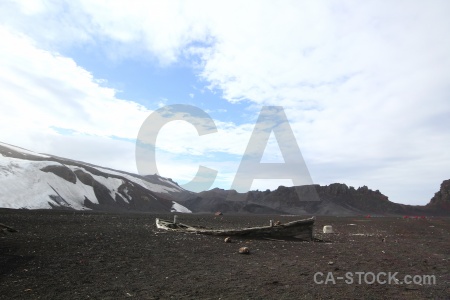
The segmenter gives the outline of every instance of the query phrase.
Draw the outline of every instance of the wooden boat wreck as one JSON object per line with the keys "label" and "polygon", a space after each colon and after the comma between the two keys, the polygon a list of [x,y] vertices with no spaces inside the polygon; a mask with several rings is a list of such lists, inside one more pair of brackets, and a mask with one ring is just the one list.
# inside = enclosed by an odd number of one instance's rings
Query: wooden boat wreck
{"label": "wooden boat wreck", "polygon": [[208,229],[191,226],[177,222],[175,217],[173,222],[156,218],[156,224],[157,228],[170,231],[210,235],[221,236],[233,236],[253,238],[271,238],[275,239],[286,238],[295,238],[303,240],[313,240],[313,229],[315,218],[313,217],[308,219],[298,220],[283,224],[273,224],[273,222],[268,226],[257,227],[238,229],[227,229],[223,230],[217,229]]}

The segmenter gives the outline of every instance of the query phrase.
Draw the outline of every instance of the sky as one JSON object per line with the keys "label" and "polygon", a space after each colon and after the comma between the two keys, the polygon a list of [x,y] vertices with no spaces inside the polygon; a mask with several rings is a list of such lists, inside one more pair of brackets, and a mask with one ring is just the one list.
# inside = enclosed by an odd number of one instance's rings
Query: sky
{"label": "sky", "polygon": [[[202,136],[196,131],[204,118],[190,123],[188,116],[164,124],[156,134],[155,160],[159,174],[186,185],[195,177],[200,165],[216,173],[210,187],[230,188],[248,149],[250,140],[256,136],[264,136],[256,148],[264,155],[259,160],[266,165],[284,163],[288,175],[298,171],[309,176],[304,182],[325,185],[337,182],[357,187],[365,185],[386,195],[393,202],[417,205],[425,205],[439,188],[442,181],[450,178],[450,20],[450,1],[425,1],[198,1],[40,0],[28,1],[2,0],[0,4],[0,141],[36,151],[84,161],[129,172],[138,172],[139,162],[136,158],[136,142],[145,120],[160,110],[180,104],[201,109],[215,124],[216,130]],[[296,181],[276,175],[268,169],[255,176],[250,189],[275,189],[280,185],[290,186]],[[279,121],[275,115],[263,118],[266,135],[254,131],[262,110],[275,107],[287,117],[286,135],[277,130],[268,135]],[[301,152],[295,152],[301,167],[283,154],[297,147]],[[293,136],[289,145],[279,142]]]}

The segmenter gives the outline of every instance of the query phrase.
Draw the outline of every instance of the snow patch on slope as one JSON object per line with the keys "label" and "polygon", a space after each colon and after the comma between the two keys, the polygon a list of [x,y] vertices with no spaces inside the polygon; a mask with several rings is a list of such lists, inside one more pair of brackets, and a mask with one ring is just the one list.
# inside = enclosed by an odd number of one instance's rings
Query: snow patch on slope
{"label": "snow patch on slope", "polygon": [[128,188],[126,186],[123,191],[126,197],[126,200],[123,196],[122,198],[124,198],[127,203],[131,203],[128,201],[132,200],[132,198],[129,194],[128,192]]}
{"label": "snow patch on slope", "polygon": [[174,201],[172,201],[173,205],[172,204],[171,212],[190,213],[192,213],[192,211],[180,204]]}
{"label": "snow patch on slope", "polygon": [[106,178],[102,176],[92,174],[92,173],[83,168],[75,166],[66,166],[69,167],[72,171],[81,170],[86,173],[91,175],[94,179],[95,180],[107,188],[110,192],[111,196],[114,200],[117,192],[118,194],[118,191],[119,187],[123,184],[123,180],[116,178],[110,177]]}
{"label": "snow patch on slope", "polygon": [[119,193],[115,194],[117,195],[125,202],[129,204],[130,203],[128,199]]}
{"label": "snow patch on slope", "polygon": [[48,161],[31,161],[1,156],[0,157],[0,207],[10,208],[47,209],[52,207],[48,202],[52,202],[51,196],[55,197],[59,196],[65,200],[69,206],[75,209],[86,209],[84,206],[84,196],[88,197],[93,202],[97,202],[93,188],[85,185],[78,180],[76,184],[71,183],[60,177],[54,174],[39,170],[47,166],[61,165],[60,163]]}
{"label": "snow patch on slope", "polygon": [[164,183],[168,183],[173,186],[175,187],[173,188],[167,186],[155,184],[136,177],[131,175],[98,167],[94,168],[102,172],[123,177],[135,183],[140,185],[145,188],[150,190],[153,192],[160,193],[179,192],[185,190],[173,183],[168,180],[163,180],[159,179]]}

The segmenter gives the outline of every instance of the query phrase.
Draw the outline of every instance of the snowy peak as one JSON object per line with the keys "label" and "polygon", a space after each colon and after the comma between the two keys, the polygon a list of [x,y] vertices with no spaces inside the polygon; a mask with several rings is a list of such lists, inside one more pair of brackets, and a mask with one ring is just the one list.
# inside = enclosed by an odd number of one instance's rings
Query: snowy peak
{"label": "snowy peak", "polygon": [[13,208],[42,209],[50,208],[83,210],[84,209],[109,210],[122,210],[164,212],[176,211],[183,212],[190,211],[175,201],[179,198],[188,197],[191,193],[183,189],[169,179],[154,175],[149,178],[133,174],[100,167],[85,163],[48,155],[40,154],[18,147],[0,142],[0,207]]}

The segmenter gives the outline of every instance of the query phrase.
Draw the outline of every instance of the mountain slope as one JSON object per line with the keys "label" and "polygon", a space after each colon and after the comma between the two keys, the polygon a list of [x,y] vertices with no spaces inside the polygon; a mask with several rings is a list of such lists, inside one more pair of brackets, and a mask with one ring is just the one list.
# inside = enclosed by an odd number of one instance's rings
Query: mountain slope
{"label": "mountain slope", "polygon": [[[166,212],[218,212],[276,214],[322,215],[359,215],[363,214],[382,215],[450,215],[450,180],[443,181],[440,189],[426,206],[413,206],[394,203],[378,191],[374,191],[365,186],[355,189],[344,184],[336,183],[325,186],[315,185],[296,187],[280,187],[273,191],[250,191],[246,193],[239,193],[233,190],[214,189],[198,193],[185,190],[170,179],[154,175],[143,176],[101,167],[91,164],[50,155],[37,153],[0,142],[0,207],[35,209],[77,209]],[[312,189],[317,197],[311,197]]]}
{"label": "mountain slope", "polygon": [[450,212],[450,179],[448,180],[443,181],[438,192],[436,192],[434,196],[427,205],[427,207],[444,211]]}
{"label": "mountain slope", "polygon": [[43,208],[74,209],[127,210],[160,212],[181,211],[188,212],[188,210],[177,202],[177,198],[185,198],[194,194],[183,189],[171,180],[156,175],[148,176],[141,176],[100,167],[77,161],[49,155],[41,154],[0,142],[0,207],[38,209]]}

